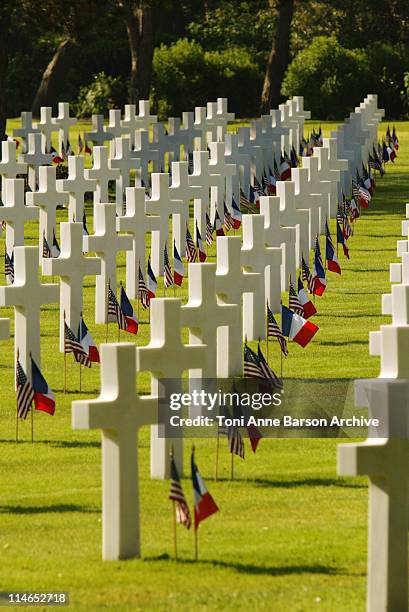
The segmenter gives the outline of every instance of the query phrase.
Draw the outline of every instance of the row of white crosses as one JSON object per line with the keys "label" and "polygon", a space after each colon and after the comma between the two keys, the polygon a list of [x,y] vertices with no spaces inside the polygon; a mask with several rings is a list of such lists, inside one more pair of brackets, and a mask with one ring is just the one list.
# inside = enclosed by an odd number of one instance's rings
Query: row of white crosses
{"label": "row of white crosses", "polygon": [[371,355],[380,356],[381,366],[379,377],[375,379],[359,380],[355,382],[355,406],[368,408],[369,416],[380,421],[380,428],[370,427],[366,442],[350,444],[343,444],[338,447],[338,473],[350,476],[369,475],[368,563],[367,612],[383,612],[387,610],[408,610],[408,545],[409,499],[407,468],[409,457],[409,361],[407,349],[409,338],[409,204],[406,204],[406,219],[402,224],[402,233],[406,238],[397,242],[397,253],[402,261],[390,265],[391,293],[382,295],[382,313],[392,316],[390,324],[381,326],[379,331],[370,332],[369,350]]}

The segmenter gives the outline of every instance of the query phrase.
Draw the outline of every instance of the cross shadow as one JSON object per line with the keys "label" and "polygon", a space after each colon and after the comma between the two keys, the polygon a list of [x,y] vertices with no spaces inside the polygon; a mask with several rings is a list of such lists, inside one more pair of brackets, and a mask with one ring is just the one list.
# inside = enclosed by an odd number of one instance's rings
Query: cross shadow
{"label": "cross shadow", "polygon": [[344,488],[351,488],[356,489],[367,488],[367,484],[353,483],[337,478],[307,478],[295,480],[285,480],[261,478],[257,477],[253,479],[249,478],[235,477],[233,481],[228,477],[218,477],[217,482],[238,482],[258,486],[280,488],[288,488],[288,489],[307,486],[314,487],[327,487],[332,486]]}
{"label": "cross shadow", "polygon": [[74,504],[53,504],[55,505],[44,506],[40,506],[0,505],[0,513],[7,514],[35,514],[50,513],[71,512],[94,513],[100,513],[100,510],[96,508]]}
{"label": "cross shadow", "polygon": [[321,345],[322,346],[339,346],[360,345],[368,345],[368,340],[349,340],[347,341],[321,341],[317,343]]}
{"label": "cross shadow", "polygon": [[[33,444],[46,444],[49,446],[56,448],[100,448],[101,443],[97,441],[80,441],[72,440],[74,441],[58,440],[35,440]],[[27,444],[33,446],[31,440],[20,440],[17,442],[13,439],[0,439],[0,444],[15,444],[22,445]]]}

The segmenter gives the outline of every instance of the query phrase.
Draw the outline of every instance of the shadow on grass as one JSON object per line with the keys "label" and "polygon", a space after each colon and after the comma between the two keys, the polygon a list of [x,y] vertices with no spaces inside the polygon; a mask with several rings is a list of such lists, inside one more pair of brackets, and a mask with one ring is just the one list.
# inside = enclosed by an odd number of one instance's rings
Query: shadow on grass
{"label": "shadow on grass", "polygon": [[[44,439],[38,440],[35,439],[34,444],[47,444],[49,446],[56,448],[100,448],[101,444],[99,441],[80,441],[72,440],[74,441],[58,440],[48,440]],[[15,439],[0,439],[0,444],[6,443],[22,445],[26,444],[32,446],[33,444],[30,440],[19,440],[17,443]]]}
{"label": "shadow on grass", "polygon": [[317,343],[321,345],[324,346],[339,346],[360,345],[368,345],[369,340],[347,340],[343,341],[321,341]]}
{"label": "shadow on grass", "polygon": [[336,487],[358,489],[363,489],[367,488],[367,484],[355,483],[336,478],[310,478],[287,480],[276,480],[264,478],[256,478],[252,479],[242,478],[236,478],[232,481],[227,477],[219,477],[217,482],[238,482],[258,486],[280,488],[293,488],[310,486],[311,487],[328,487],[332,486]]}
{"label": "shadow on grass", "polygon": [[[193,559],[178,559],[177,564],[189,565],[198,563],[222,568],[235,570],[240,573],[244,573],[256,575],[265,575],[272,576],[308,574],[343,575],[350,575],[350,572],[333,566],[318,565],[300,565],[278,566],[265,566],[248,563],[233,562],[214,560],[200,560],[197,562]],[[144,561],[170,561],[174,562],[174,559],[167,554],[151,557],[144,557]]]}
{"label": "shadow on grass", "polygon": [[0,505],[0,513],[5,514],[40,514],[55,513],[70,512],[93,513],[101,513],[97,508],[74,504],[53,504],[55,505],[43,506],[37,506],[3,505],[5,506]]}
{"label": "shadow on grass", "polygon": [[346,312],[342,314],[334,313],[330,313],[320,312],[318,316],[320,317],[337,318],[346,319],[355,318],[381,318],[386,316],[378,313],[354,313]]}

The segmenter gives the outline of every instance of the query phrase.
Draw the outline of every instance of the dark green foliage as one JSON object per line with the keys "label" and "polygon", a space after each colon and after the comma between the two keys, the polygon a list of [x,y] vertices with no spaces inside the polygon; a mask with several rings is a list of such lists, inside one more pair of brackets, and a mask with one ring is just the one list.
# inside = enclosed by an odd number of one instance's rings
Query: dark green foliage
{"label": "dark green foliage", "polygon": [[120,77],[114,77],[106,75],[103,71],[95,75],[91,83],[80,88],[78,99],[73,109],[78,117],[88,117],[94,114],[99,114],[108,115],[108,110],[112,108],[122,108],[127,100],[127,87],[125,81]]}

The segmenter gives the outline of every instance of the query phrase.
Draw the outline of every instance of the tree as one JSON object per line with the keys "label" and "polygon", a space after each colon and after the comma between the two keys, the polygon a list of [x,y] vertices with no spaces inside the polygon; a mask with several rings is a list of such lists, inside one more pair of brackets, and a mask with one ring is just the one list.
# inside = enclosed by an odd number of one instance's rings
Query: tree
{"label": "tree", "polygon": [[4,140],[6,129],[7,114],[6,105],[6,82],[9,57],[8,52],[8,43],[10,35],[11,15],[11,7],[9,2],[5,2],[0,5],[0,93],[0,140]]}
{"label": "tree", "polygon": [[276,26],[271,49],[267,64],[262,93],[261,98],[261,112],[267,112],[272,108],[276,108],[281,100],[281,84],[289,63],[290,45],[291,25],[294,8],[294,0],[279,0],[277,7],[278,12]]}
{"label": "tree", "polygon": [[118,4],[123,10],[123,15],[128,37],[131,60],[131,66],[129,88],[129,102],[133,104],[140,100],[149,98],[152,74],[152,67],[154,47],[154,32],[152,8],[151,2],[144,0],[118,0]]}

